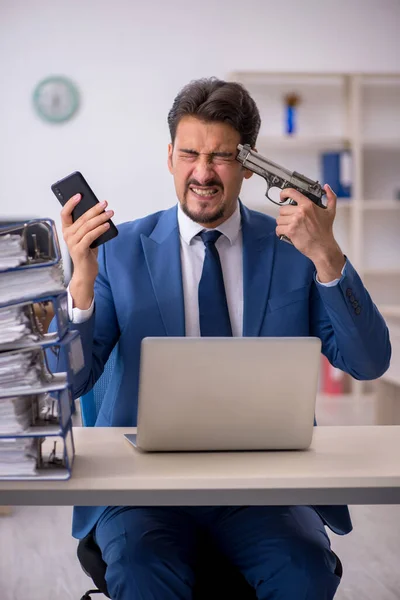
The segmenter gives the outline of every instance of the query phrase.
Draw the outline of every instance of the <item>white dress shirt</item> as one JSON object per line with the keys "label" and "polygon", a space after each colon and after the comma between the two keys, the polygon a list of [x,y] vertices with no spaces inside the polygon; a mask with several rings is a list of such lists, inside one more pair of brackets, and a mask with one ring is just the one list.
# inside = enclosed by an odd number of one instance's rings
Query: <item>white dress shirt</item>
{"label": "white dress shirt", "polygon": [[[243,333],[243,259],[242,254],[243,242],[242,237],[240,207],[238,203],[235,211],[230,218],[215,229],[222,233],[215,244],[219,253],[221,264],[233,336],[240,337]],[[198,297],[198,288],[202,272],[205,253],[205,246],[199,234],[205,227],[191,220],[182,210],[178,203],[178,224],[180,235],[180,249],[184,303],[186,336],[193,337],[200,337],[200,331]],[[72,299],[68,290],[68,310],[70,320],[74,323],[81,323],[89,319],[93,312],[94,306],[94,300],[88,309],[84,310],[73,307]],[[326,283],[320,283],[316,277],[318,284],[328,287],[338,284],[339,279]],[[346,263],[342,271],[343,276]]]}
{"label": "white dress shirt", "polygon": [[[241,219],[239,204],[232,216],[214,230],[222,232],[215,244],[219,254],[223,276],[233,337],[241,337],[243,330],[243,264]],[[198,300],[198,289],[202,272],[205,254],[205,246],[199,234],[204,230],[203,226],[194,222],[184,213],[179,204],[178,211],[178,223],[180,234],[180,248],[185,314],[186,336],[195,337],[200,337],[199,309]]]}

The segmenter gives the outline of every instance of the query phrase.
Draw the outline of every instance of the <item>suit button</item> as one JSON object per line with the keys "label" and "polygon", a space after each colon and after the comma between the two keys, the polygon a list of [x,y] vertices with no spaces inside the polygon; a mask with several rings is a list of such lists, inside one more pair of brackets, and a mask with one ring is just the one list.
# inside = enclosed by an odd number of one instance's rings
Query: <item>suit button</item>
{"label": "suit button", "polygon": [[350,297],[350,302],[353,303],[355,302],[355,298],[352,294]]}
{"label": "suit button", "polygon": [[362,307],[358,306],[357,307],[355,310],[356,315],[359,315],[361,312],[361,308]]}
{"label": "suit button", "polygon": [[352,292],[353,293],[351,288],[347,288],[346,293],[346,294],[348,297],[352,296]]}
{"label": "suit button", "polygon": [[356,301],[354,301],[352,305],[353,305],[354,308],[357,308],[359,305],[360,304]]}

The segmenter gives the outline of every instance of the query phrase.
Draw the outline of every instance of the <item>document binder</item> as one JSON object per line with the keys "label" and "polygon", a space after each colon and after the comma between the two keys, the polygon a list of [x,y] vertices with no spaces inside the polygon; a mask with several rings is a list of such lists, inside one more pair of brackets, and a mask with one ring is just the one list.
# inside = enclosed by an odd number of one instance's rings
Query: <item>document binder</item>
{"label": "document binder", "polygon": [[[2,249],[2,253],[0,257],[0,272],[15,271],[19,271],[31,268],[39,268],[45,266],[51,266],[59,263],[61,259],[61,253],[56,229],[54,221],[50,219],[36,219],[25,222],[0,227],[0,246]],[[8,262],[4,257],[9,255],[5,247],[7,240],[14,241],[14,246],[17,244],[20,251],[21,260],[19,264],[13,267],[7,267]]]}
{"label": "document binder", "polygon": [[72,423],[70,420],[67,429],[60,434],[48,431],[45,436],[20,435],[12,438],[0,438],[0,454],[3,458],[0,462],[0,480],[19,480],[23,479],[42,480],[62,480],[70,478],[72,470],[75,451],[72,430]]}
{"label": "document binder", "polygon": [[14,479],[30,477],[37,479],[65,479],[70,476],[73,459],[73,444],[71,427],[72,405],[72,398],[69,386],[65,386],[49,394],[36,394],[18,397],[19,402],[24,401],[24,409],[29,413],[24,423],[19,419],[5,419],[1,409],[7,403],[15,403],[16,397],[3,397],[0,401],[0,451],[2,458],[0,462],[0,479]]}
{"label": "document binder", "polygon": [[[54,222],[49,219],[38,219],[0,228],[0,479],[24,480],[53,479],[68,479],[71,475],[74,457],[72,418],[75,408],[71,390],[72,377],[83,367],[83,353],[78,331],[68,331],[67,295],[65,287],[60,249]],[[45,332],[41,323],[40,312],[51,307],[56,325],[52,333]],[[59,372],[52,372],[48,360],[49,353],[56,355]]]}
{"label": "document binder", "polygon": [[0,353],[0,397],[7,395],[18,395],[28,390],[37,393],[41,391],[53,391],[65,382],[71,380],[74,375],[80,371],[83,366],[83,354],[78,331],[71,331],[66,334],[63,339],[53,344],[50,349],[58,355],[60,364],[66,367],[66,372],[52,373],[49,367],[45,350],[41,345],[13,350],[9,350]]}
{"label": "document binder", "polygon": [[[0,307],[13,303],[43,296],[54,295],[65,290],[65,284],[59,243],[54,222],[46,219],[42,220],[35,220],[20,224],[0,228]],[[17,251],[23,253],[19,257],[17,266],[10,266],[14,258],[15,245],[19,246]]]}
{"label": "document binder", "polygon": [[29,392],[15,396],[2,396],[0,403],[0,438],[20,435],[45,436],[48,432],[61,434],[67,427],[72,416],[73,408],[72,394],[69,386],[65,386],[51,392],[44,391],[33,394]]}
{"label": "document binder", "polygon": [[[68,318],[67,293],[65,292],[55,296],[51,296],[31,299],[20,302],[11,303],[0,308],[0,351],[35,346],[39,344],[44,347],[56,343],[64,336],[68,329]],[[51,304],[51,310],[55,317],[56,327],[56,331],[52,333],[45,333],[37,314],[38,310],[46,310]]]}

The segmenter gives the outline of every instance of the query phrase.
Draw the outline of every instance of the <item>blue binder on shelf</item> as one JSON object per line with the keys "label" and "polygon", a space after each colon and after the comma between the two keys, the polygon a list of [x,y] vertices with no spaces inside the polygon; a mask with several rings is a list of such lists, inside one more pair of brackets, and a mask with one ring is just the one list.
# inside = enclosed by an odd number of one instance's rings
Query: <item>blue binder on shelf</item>
{"label": "blue binder on shelf", "polygon": [[350,198],[352,194],[352,158],[349,150],[344,150],[339,152],[329,152],[321,154],[321,162],[322,180],[330,185],[338,198]]}

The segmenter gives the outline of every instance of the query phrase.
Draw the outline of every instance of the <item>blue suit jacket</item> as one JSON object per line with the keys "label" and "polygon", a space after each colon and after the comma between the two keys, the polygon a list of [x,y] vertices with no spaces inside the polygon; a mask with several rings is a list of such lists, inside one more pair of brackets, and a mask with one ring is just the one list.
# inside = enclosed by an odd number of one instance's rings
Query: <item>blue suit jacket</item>
{"label": "blue suit jacket", "polygon": [[[74,396],[78,397],[89,391],[99,377],[114,345],[119,342],[117,363],[97,420],[96,426],[136,426],[140,347],[141,341],[146,336],[185,336],[185,330],[179,235],[176,207],[119,226],[119,235],[99,249],[99,273],[95,286],[95,312],[86,323],[70,326],[81,333],[86,367],[74,379]],[[332,364],[359,379],[375,379],[389,367],[391,349],[386,325],[349,261],[338,286],[324,287],[315,283],[313,264],[292,246],[279,241],[275,233],[276,221],[272,218],[241,206],[243,243],[244,306],[243,336],[318,336],[322,342],[322,351]],[[348,533],[352,527],[348,509],[344,506],[316,507],[323,520],[337,533]],[[81,539],[90,531],[105,507],[76,507],[74,512],[73,535]],[[360,312],[353,306],[357,300]]]}

